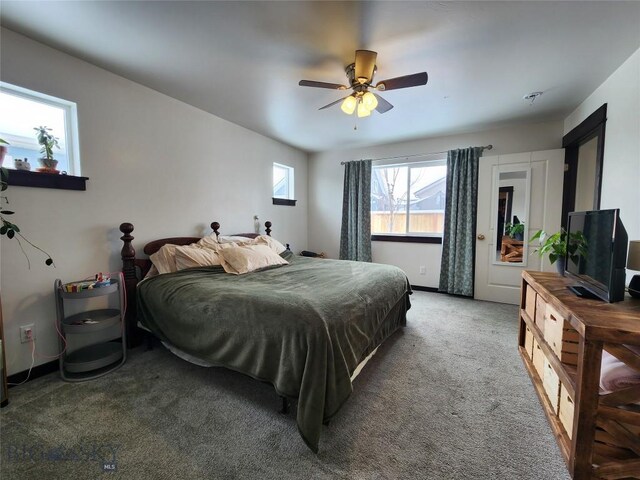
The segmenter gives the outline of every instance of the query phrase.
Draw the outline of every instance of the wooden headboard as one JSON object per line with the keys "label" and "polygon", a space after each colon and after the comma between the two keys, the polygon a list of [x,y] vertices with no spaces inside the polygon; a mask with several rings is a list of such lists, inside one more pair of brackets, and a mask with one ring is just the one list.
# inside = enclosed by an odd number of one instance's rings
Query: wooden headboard
{"label": "wooden headboard", "polygon": [[[149,271],[152,265],[151,261],[147,258],[136,258],[136,253],[131,241],[135,240],[131,234],[134,229],[134,224],[126,222],[121,224],[119,229],[123,234],[121,238],[123,245],[121,252],[122,265],[127,303],[125,314],[125,320],[127,327],[127,346],[131,348],[140,344],[142,340],[141,330],[137,328],[137,307],[136,288],[137,284]],[[144,254],[149,256],[155,253],[163,246],[167,244],[180,245],[188,245],[199,241],[202,237],[172,237],[154,240],[146,244],[143,249]],[[220,223],[212,221],[211,226],[214,233],[219,236]],[[239,233],[234,235],[252,238],[258,237],[259,233]],[[272,222],[266,221],[264,225],[266,234],[271,235]]]}

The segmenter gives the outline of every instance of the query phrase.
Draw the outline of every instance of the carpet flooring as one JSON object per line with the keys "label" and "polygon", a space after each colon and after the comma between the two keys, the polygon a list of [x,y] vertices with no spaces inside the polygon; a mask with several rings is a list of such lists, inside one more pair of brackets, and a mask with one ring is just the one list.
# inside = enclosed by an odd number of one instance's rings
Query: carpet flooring
{"label": "carpet flooring", "polygon": [[517,351],[517,307],[424,292],[414,293],[407,327],[386,341],[354,382],[354,393],[323,432],[318,455],[311,453],[298,435],[295,420],[295,406],[287,416],[277,412],[279,401],[271,386],[224,369],[198,367],[178,359],[163,348],[133,350],[124,367],[104,377],[84,383],[68,384],[51,374],[10,390],[10,403],[0,414],[1,440],[0,475],[1,479],[94,479],[98,478],[149,479],[439,479],[566,480],[570,479],[547,421]]}

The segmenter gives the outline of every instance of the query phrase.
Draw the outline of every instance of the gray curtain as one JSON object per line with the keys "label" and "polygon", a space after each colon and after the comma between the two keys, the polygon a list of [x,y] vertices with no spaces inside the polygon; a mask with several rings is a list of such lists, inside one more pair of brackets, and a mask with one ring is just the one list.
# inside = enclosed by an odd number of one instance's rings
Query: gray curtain
{"label": "gray curtain", "polygon": [[465,149],[449,150],[447,157],[446,198],[442,255],[439,285],[439,291],[454,294],[473,297],[474,291],[475,241],[477,203],[479,158],[482,153],[482,147],[470,147]]}
{"label": "gray curtain", "polygon": [[371,179],[372,161],[368,160],[345,162],[343,201],[342,222],[340,244],[340,259],[372,262],[371,249]]}

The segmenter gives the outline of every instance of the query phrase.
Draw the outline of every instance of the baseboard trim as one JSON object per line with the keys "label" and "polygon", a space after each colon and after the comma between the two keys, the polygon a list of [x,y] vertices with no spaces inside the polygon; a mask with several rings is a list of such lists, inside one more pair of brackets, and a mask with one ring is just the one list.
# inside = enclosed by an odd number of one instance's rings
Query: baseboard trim
{"label": "baseboard trim", "polygon": [[419,291],[433,292],[436,293],[438,292],[438,288],[434,287],[428,287],[415,285],[411,285],[412,290]]}
{"label": "baseboard trim", "polygon": [[[43,376],[58,370],[59,366],[57,359],[49,362],[36,366],[31,370],[31,374],[27,382]],[[30,371],[26,370],[21,372],[11,375],[6,378],[8,383],[18,384],[24,382],[29,372]],[[18,385],[8,385],[9,390],[10,389]]]}

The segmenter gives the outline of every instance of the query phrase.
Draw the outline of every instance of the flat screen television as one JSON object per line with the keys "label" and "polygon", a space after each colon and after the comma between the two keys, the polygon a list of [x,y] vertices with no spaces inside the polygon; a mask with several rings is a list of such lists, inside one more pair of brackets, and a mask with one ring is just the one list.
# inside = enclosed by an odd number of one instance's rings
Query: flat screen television
{"label": "flat screen television", "polygon": [[627,233],[621,221],[618,209],[603,210],[569,213],[567,228],[567,255],[565,267],[565,274],[577,282],[577,286],[571,289],[578,295],[595,297],[611,303],[624,300],[625,290],[625,270],[628,241]]}

